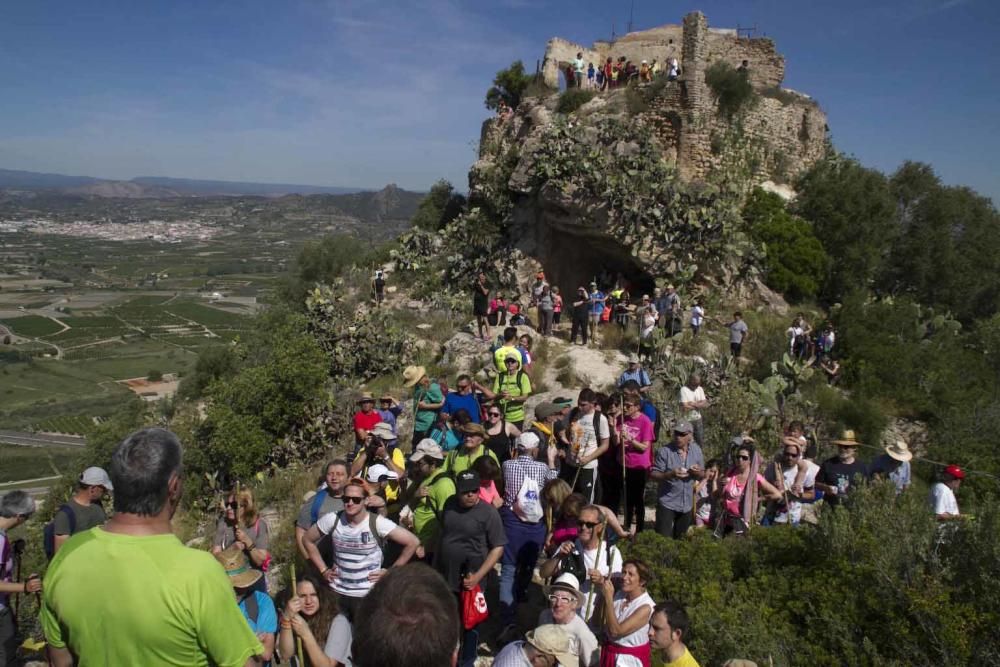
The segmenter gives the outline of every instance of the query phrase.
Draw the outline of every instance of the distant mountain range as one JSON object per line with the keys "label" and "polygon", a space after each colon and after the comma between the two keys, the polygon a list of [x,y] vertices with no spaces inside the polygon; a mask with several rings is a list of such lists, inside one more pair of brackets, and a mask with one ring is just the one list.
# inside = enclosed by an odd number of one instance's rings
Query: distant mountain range
{"label": "distant mountain range", "polygon": [[69,194],[116,198],[160,198],[202,196],[260,196],[275,197],[293,194],[309,195],[320,194],[348,194],[364,192],[361,188],[331,187],[308,185],[221,181],[157,177],[139,177],[128,180],[113,180],[82,176],[73,176],[16,170],[0,169],[0,189],[41,190],[53,190]]}

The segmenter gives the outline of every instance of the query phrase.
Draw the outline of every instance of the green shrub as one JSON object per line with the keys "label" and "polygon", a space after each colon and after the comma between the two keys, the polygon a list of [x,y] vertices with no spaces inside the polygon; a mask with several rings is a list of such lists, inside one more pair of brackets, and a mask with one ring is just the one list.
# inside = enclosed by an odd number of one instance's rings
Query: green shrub
{"label": "green shrub", "polygon": [[807,222],[788,213],[782,199],[776,194],[756,189],[743,209],[743,216],[747,223],[752,238],[764,245],[766,255],[764,267],[766,285],[780,292],[790,301],[797,302],[815,297],[818,293],[829,266],[829,258]]}
{"label": "green shrub", "polygon": [[556,109],[557,113],[569,114],[574,112],[595,97],[596,91],[588,89],[576,88],[569,88],[560,95]]}
{"label": "green shrub", "polygon": [[740,111],[754,102],[756,95],[746,74],[734,68],[728,63],[724,61],[717,61],[707,68],[705,75],[706,84],[712,89],[717,105],[719,115],[731,120]]}
{"label": "green shrub", "polygon": [[501,101],[505,102],[511,109],[516,109],[526,89],[535,79],[535,75],[525,73],[524,63],[520,60],[516,60],[508,68],[498,71],[494,79],[493,85],[487,92],[485,102],[486,107],[493,110],[497,109]]}

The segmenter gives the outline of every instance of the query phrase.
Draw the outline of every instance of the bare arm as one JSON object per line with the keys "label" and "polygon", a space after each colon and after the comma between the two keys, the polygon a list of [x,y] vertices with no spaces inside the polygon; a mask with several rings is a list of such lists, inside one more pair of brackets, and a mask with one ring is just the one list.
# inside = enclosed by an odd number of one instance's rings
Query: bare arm
{"label": "bare arm", "polygon": [[609,438],[604,438],[600,440],[600,446],[589,455],[583,457],[579,460],[579,464],[583,466],[592,461],[597,459],[607,451],[609,447]]}
{"label": "bare arm", "polygon": [[274,654],[275,642],[275,635],[271,632],[258,634],[258,638],[261,642],[264,648],[264,650],[260,657],[264,661],[266,662],[271,660]]}
{"label": "bare arm", "polygon": [[296,525],[295,532],[295,538],[297,547],[300,554],[304,560],[309,561],[309,554],[305,547],[304,540],[307,530]]}
{"label": "bare arm", "polygon": [[391,567],[400,567],[410,561],[420,544],[419,539],[415,535],[402,526],[398,526],[387,535],[387,538],[403,546],[403,550]]}
{"label": "bare arm", "polygon": [[625,537],[630,534],[624,530],[615,513],[609,508],[601,505],[600,508],[606,519],[607,524],[612,528],[619,537]]}
{"label": "bare arm", "polygon": [[504,546],[500,545],[490,550],[483,564],[471,578],[467,577],[463,584],[466,590],[471,590],[476,584],[480,583],[485,576],[492,570],[503,554]]}
{"label": "bare arm", "polygon": [[771,500],[781,500],[783,496],[781,491],[780,491],[773,485],[765,479],[761,478],[758,483],[759,487],[764,493],[765,497]]}
{"label": "bare arm", "polygon": [[68,648],[58,648],[50,646],[47,647],[47,656],[51,667],[74,667],[74,659]]}
{"label": "bare arm", "polygon": [[646,605],[638,609],[621,622],[617,619],[614,612],[614,587],[609,577],[604,584],[604,599],[606,610],[606,628],[611,638],[618,639],[639,630],[642,626],[648,623],[652,613],[652,607]]}
{"label": "bare arm", "polygon": [[303,544],[307,554],[307,560],[312,563],[318,572],[322,573],[329,569],[323,559],[316,544],[323,536],[317,525],[313,524],[305,533],[303,540]]}
{"label": "bare arm", "polygon": [[572,550],[573,542],[563,542],[559,547],[552,557],[543,562],[539,569],[539,575],[543,578],[550,578],[555,575],[562,556],[569,553]]}
{"label": "bare arm", "polygon": [[64,542],[69,539],[70,535],[54,535],[54,545],[53,554],[58,552],[58,551]]}

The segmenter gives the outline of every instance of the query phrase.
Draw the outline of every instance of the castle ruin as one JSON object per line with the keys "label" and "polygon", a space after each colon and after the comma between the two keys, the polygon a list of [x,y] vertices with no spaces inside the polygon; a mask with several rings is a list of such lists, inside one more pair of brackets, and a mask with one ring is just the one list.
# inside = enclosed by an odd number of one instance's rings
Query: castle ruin
{"label": "castle ruin", "polygon": [[781,87],[785,72],[785,60],[768,37],[743,38],[733,29],[710,28],[702,12],[693,12],[684,17],[682,26],[670,24],[647,30],[632,32],[613,42],[598,41],[589,48],[557,37],[548,41],[541,75],[549,87],[558,89],[561,74],[579,53],[597,67],[609,58],[666,63],[675,57],[681,66],[681,77],[666,86],[651,108],[650,119],[658,128],[658,137],[669,159],[674,161],[681,175],[688,180],[703,178],[723,161],[726,151],[721,145],[731,127],[730,121],[718,116],[713,92],[704,79],[706,71],[714,62],[725,61],[737,68],[745,59],[749,63],[748,78],[758,95],[757,103],[743,113],[741,130],[747,144],[754,147],[758,154],[751,169],[753,181],[789,182],[823,157],[826,149],[827,118],[817,103],[810,97]]}

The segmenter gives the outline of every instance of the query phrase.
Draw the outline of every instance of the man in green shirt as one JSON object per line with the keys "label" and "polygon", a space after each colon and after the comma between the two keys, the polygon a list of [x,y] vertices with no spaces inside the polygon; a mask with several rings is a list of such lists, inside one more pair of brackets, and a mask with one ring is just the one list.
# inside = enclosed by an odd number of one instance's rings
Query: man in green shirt
{"label": "man in green shirt", "polygon": [[486,432],[482,424],[470,423],[461,427],[461,431],[464,437],[463,441],[459,448],[448,453],[446,468],[455,476],[472,467],[473,463],[481,456],[490,456],[500,467],[500,462],[494,452],[483,444],[486,437]]}
{"label": "man in green shirt", "polygon": [[524,403],[532,393],[531,383],[527,373],[520,369],[520,358],[511,354],[505,360],[506,370],[498,374],[494,379],[492,390],[480,384],[475,385],[484,395],[487,399],[494,400],[504,413],[504,420],[513,424],[520,430],[523,426],[525,418]]}
{"label": "man in green shirt", "polygon": [[423,366],[408,366],[403,373],[405,388],[414,387],[414,431],[412,443],[414,447],[429,434],[437,417],[438,412],[444,404],[444,396],[439,385],[431,381]]}
{"label": "man in green shirt", "polygon": [[439,519],[445,501],[457,492],[452,476],[444,467],[445,453],[436,442],[428,438],[419,442],[410,460],[414,464],[417,477],[422,480],[413,495],[413,514],[414,532],[420,540],[420,546],[417,551],[417,557],[427,562],[432,561],[433,550],[436,545],[440,526]]}
{"label": "man in green shirt", "polygon": [[114,451],[109,474],[115,488],[113,517],[106,524],[75,535],[65,542],[51,563],[45,577],[41,621],[48,645],[49,663],[55,667],[106,665],[251,667],[258,665],[263,646],[248,626],[235,601],[228,578],[219,563],[209,553],[184,547],[171,530],[171,519],[180,503],[182,492],[181,444],[172,432],[151,427],[129,435]]}

